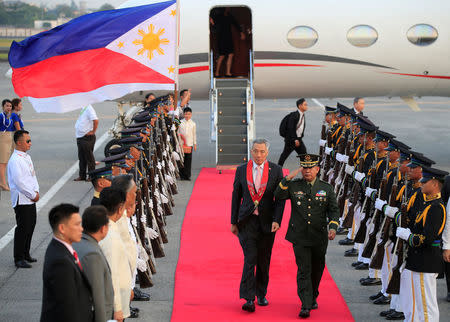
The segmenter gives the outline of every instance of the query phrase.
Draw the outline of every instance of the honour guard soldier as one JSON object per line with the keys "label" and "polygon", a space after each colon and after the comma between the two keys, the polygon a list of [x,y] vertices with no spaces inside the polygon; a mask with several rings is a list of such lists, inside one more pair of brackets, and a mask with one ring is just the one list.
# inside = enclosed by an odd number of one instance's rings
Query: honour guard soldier
{"label": "honour guard soldier", "polygon": [[107,166],[105,167],[99,168],[89,172],[89,177],[94,188],[94,193],[93,197],[91,201],[91,206],[100,205],[100,194],[103,189],[107,187],[111,186],[112,170],[111,166]]}
{"label": "honour guard soldier", "polygon": [[[410,223],[409,228],[397,227],[396,236],[406,241],[408,245],[408,249],[405,268],[401,274],[400,295],[400,299],[405,316],[405,321],[439,321],[439,312],[436,293],[436,281],[437,275],[443,270],[443,261],[440,246],[446,219],[446,210],[443,202],[441,198],[441,191],[445,176],[449,174],[444,171],[433,168],[423,167],[421,183],[421,191],[424,195],[424,202],[414,222]],[[401,215],[401,212],[395,215],[396,222]]]}
{"label": "honour guard soldier", "polygon": [[[287,240],[292,243],[298,269],[297,276],[297,290],[302,306],[299,316],[304,319],[310,316],[310,310],[318,308],[317,299],[319,286],[325,265],[325,257],[328,241],[334,239],[338,225],[339,211],[333,187],[329,184],[317,178],[319,170],[319,155],[304,154],[299,156],[300,160],[300,167],[281,181],[275,192],[275,199],[290,199],[292,207],[291,217],[286,236]],[[303,178],[292,180],[299,172],[302,172]]]}

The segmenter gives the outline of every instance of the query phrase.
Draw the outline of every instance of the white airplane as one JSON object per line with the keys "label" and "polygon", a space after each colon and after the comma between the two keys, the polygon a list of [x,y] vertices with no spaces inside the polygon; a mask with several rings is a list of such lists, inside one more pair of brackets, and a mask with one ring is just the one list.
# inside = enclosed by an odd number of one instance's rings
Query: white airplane
{"label": "white airplane", "polygon": [[[324,0],[317,1],[285,0],[272,1],[266,0],[179,0],[180,24],[180,56],[179,60],[180,88],[191,88],[196,98],[207,97],[211,86],[211,66],[216,64],[217,55],[210,58],[215,36],[211,31],[210,16],[211,10],[218,7],[228,7],[246,35],[244,40],[240,40],[237,31],[234,43],[235,54],[233,66],[240,66],[239,74],[249,77],[251,70],[255,97],[262,98],[384,96],[399,96],[410,101],[416,96],[450,96],[450,24],[448,18],[450,2],[446,1],[396,0],[365,1],[351,0],[340,1]],[[129,0],[119,7],[126,7],[159,2],[150,0]],[[248,65],[250,51],[255,59]]]}

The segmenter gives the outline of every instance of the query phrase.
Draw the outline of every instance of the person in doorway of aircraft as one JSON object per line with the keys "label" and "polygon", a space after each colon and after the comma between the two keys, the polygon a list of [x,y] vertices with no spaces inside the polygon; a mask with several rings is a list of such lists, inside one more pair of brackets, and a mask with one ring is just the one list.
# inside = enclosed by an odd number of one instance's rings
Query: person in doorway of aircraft
{"label": "person in doorway of aircraft", "polygon": [[363,115],[363,111],[365,106],[365,102],[363,98],[361,97],[356,97],[355,99],[354,97],[353,106],[354,106],[353,108],[354,112],[358,115]]}
{"label": "person in doorway of aircraft", "polygon": [[215,30],[218,42],[218,49],[219,55],[215,72],[215,77],[219,77],[221,67],[226,55],[227,57],[226,66],[226,70],[225,77],[232,77],[231,69],[234,55],[234,50],[232,32],[232,25],[240,32],[240,39],[243,40],[245,39],[245,35],[241,27],[237,22],[230,12],[230,8],[217,8],[211,16],[210,18],[210,22],[213,27],[212,29]]}

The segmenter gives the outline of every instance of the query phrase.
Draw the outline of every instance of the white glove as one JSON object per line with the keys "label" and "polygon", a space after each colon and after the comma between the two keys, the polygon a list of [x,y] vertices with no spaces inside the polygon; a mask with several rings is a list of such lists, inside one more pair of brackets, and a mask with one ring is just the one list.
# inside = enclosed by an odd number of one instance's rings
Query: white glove
{"label": "white glove", "polygon": [[143,260],[146,261],[150,258],[149,257],[146,251],[143,246],[139,244],[138,246],[139,248],[139,252],[138,257]]}
{"label": "white glove", "polygon": [[365,174],[357,171],[355,174],[355,181],[356,179],[359,183],[360,182],[365,178]]}
{"label": "white glove", "polygon": [[409,228],[406,228],[398,227],[396,231],[396,236],[406,241],[408,240],[411,234],[411,232]]}
{"label": "white glove", "polygon": [[354,166],[351,166],[347,164],[345,168],[345,173],[349,174],[347,175],[352,175],[353,172],[355,168]]}
{"label": "white glove", "polygon": [[176,130],[176,128],[175,124],[172,124],[171,130],[174,131]]}
{"label": "white glove", "polygon": [[167,203],[169,202],[168,198],[163,194],[161,194],[161,199],[162,203],[166,204]]}
{"label": "white glove", "polygon": [[324,147],[326,145],[327,141],[325,140],[320,139],[319,142],[319,146]]}
{"label": "white glove", "polygon": [[394,218],[395,214],[399,211],[399,208],[395,207],[387,206],[385,209],[385,215],[390,218]]}
{"label": "white glove", "polygon": [[336,177],[335,186],[339,186],[342,182],[342,178],[340,175],[337,179]]}
{"label": "white glove", "polygon": [[146,227],[146,230],[148,235],[151,240],[155,239],[159,237],[158,233],[153,229],[149,227]]}
{"label": "white glove", "polygon": [[162,168],[162,166],[160,162],[157,163],[157,167],[160,171]]}
{"label": "white glove", "polygon": [[375,189],[373,189],[369,187],[367,187],[365,191],[365,196],[370,198],[373,192],[377,192],[377,190]]}
{"label": "white glove", "polygon": [[375,208],[381,211],[382,211],[383,206],[388,203],[384,200],[380,200],[382,199],[377,198],[375,202]]}
{"label": "white glove", "polygon": [[349,156],[345,155],[343,155],[342,158],[342,162],[345,162],[343,163],[348,164],[349,160]]}
{"label": "white glove", "polygon": [[172,154],[173,158],[177,161],[180,161],[180,157],[178,153],[175,151],[173,151]]}
{"label": "white glove", "polygon": [[163,153],[163,157],[166,157],[167,155],[167,151],[165,151],[167,150],[163,151],[162,155]]}
{"label": "white glove", "polygon": [[131,217],[131,222],[134,227],[137,227],[137,215],[136,217],[135,215]]}
{"label": "white glove", "polygon": [[170,175],[166,174],[165,177],[167,182],[172,185],[173,183],[174,185],[174,180]]}
{"label": "white glove", "polygon": [[342,157],[344,156],[340,153],[337,153],[336,156],[336,160],[340,162],[342,162]]}
{"label": "white glove", "polygon": [[159,177],[157,174],[155,177],[155,183],[158,184],[159,184]]}
{"label": "white glove", "polygon": [[330,155],[330,154],[333,150],[334,149],[330,147],[326,147],[325,150],[325,154]]}
{"label": "white glove", "polygon": [[139,271],[144,272],[147,270],[147,265],[145,261],[143,259],[137,258],[136,265],[136,266]]}

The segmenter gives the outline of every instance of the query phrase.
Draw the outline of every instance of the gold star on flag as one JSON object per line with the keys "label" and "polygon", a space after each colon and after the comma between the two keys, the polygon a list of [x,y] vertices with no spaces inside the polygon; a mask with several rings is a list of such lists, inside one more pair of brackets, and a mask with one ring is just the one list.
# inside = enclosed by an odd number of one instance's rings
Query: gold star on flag
{"label": "gold star on flag", "polygon": [[171,15],[172,16],[176,16],[176,10],[171,10],[170,16]]}
{"label": "gold star on flag", "polygon": [[124,46],[124,42],[122,41],[120,42],[119,42],[117,46],[120,48],[122,48]]}
{"label": "gold star on flag", "polygon": [[175,68],[173,66],[169,66],[171,67],[168,67],[168,72],[170,73],[174,73],[175,72]]}

